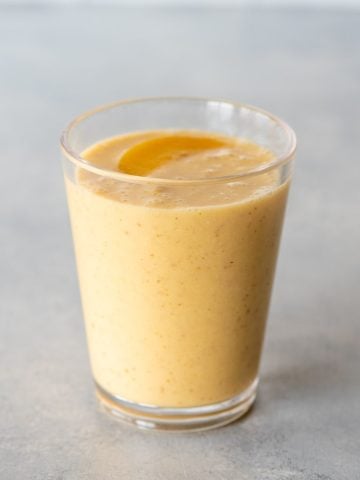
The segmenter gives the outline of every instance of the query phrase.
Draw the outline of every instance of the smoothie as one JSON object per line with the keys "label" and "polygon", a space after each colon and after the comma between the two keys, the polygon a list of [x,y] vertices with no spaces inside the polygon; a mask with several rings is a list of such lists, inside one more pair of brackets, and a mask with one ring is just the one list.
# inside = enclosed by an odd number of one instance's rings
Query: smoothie
{"label": "smoothie", "polygon": [[[106,139],[85,150],[82,155],[89,163],[107,170],[122,171],[131,179],[123,182],[81,169],[77,171],[76,178],[66,180],[88,342],[93,373],[97,384],[109,394],[136,403],[169,407],[190,407],[220,402],[238,395],[256,382],[283,217],[288,189],[288,181],[280,178],[277,169],[245,177],[216,182],[215,178],[246,172],[249,168],[262,167],[273,160],[271,152],[244,140],[190,131],[164,131],[134,133]],[[160,182],[139,183],[134,175],[175,180],[206,179],[210,182],[174,185]]]}

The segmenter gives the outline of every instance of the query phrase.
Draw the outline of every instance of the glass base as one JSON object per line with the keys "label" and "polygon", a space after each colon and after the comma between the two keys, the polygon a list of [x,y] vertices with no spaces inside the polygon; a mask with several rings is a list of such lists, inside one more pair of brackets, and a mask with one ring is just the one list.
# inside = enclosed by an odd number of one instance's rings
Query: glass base
{"label": "glass base", "polygon": [[240,394],[225,401],[213,404],[196,407],[176,407],[172,408],[164,407],[159,407],[134,403],[113,395],[108,392],[95,382],[97,396],[102,407],[108,412],[117,418],[121,420],[134,425],[142,429],[176,431],[200,431],[219,427],[230,423],[243,416],[251,407],[255,401],[258,382],[257,378],[250,386],[250,387]]}

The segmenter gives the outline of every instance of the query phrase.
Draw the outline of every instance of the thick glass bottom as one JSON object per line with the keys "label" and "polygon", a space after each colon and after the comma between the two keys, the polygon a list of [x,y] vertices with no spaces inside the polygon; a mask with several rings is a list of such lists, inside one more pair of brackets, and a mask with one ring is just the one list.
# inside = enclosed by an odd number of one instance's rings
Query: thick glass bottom
{"label": "thick glass bottom", "polygon": [[142,429],[176,431],[200,431],[219,427],[232,422],[244,415],[251,407],[255,401],[258,382],[257,378],[247,389],[240,394],[222,402],[195,407],[173,407],[175,408],[161,407],[134,403],[113,395],[108,392],[95,382],[97,395],[101,406],[108,412],[117,418],[121,420],[134,425]]}

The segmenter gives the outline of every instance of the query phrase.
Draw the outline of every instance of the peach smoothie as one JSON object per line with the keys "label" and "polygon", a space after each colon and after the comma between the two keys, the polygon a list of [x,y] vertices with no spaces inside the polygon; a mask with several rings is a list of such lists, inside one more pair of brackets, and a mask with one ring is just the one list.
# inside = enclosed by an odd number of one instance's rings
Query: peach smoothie
{"label": "peach smoothie", "polygon": [[[257,381],[260,357],[289,182],[282,183],[276,168],[248,176],[229,178],[251,169],[263,166],[273,160],[272,153],[249,141],[204,132],[159,130],[133,133],[105,139],[84,151],[82,155],[89,163],[107,170],[126,173],[129,178],[125,183],[79,168],[75,179],[66,181],[91,363],[96,383],[112,396],[141,404],[169,407],[187,407],[211,404],[227,400],[243,392]],[[155,179],[178,181],[180,185],[175,186]],[[138,177],[148,177],[149,183],[145,185],[138,181]],[[228,182],[216,180],[229,175]]]}

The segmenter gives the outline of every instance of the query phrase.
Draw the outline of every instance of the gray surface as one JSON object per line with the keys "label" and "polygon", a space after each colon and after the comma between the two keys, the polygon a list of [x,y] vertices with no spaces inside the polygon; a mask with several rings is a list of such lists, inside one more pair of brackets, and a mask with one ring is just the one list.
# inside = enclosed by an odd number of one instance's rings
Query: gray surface
{"label": "gray surface", "polygon": [[[2,174],[0,178],[1,210],[0,439],[0,476],[1,480],[48,479],[158,480],[167,479],[339,480],[360,478],[360,300],[359,283],[360,206],[359,179],[360,15],[339,12],[233,11],[147,11],[71,9],[0,10],[0,135]],[[124,97],[162,94],[186,94],[230,98],[260,105],[288,119],[299,135],[297,172],[289,205],[263,362],[260,394],[255,410],[241,422],[209,433],[179,435],[144,433],[118,423],[98,412],[94,398],[85,344],[57,144],[59,131],[74,115],[92,106]]]}

